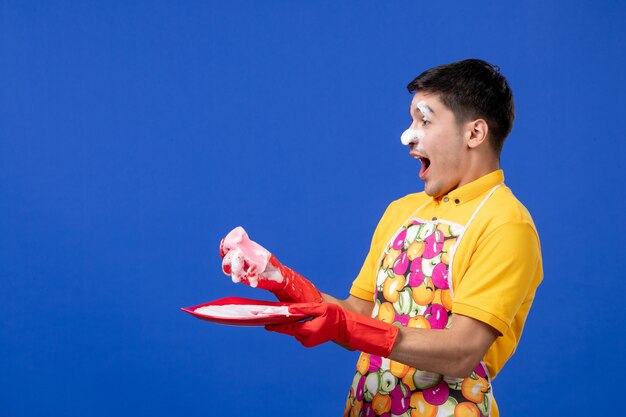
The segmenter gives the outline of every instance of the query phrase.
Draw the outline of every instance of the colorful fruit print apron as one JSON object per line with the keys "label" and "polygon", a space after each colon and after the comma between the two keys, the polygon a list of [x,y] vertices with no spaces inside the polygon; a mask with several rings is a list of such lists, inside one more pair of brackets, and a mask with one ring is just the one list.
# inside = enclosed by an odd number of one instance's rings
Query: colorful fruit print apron
{"label": "colorful fruit print apron", "polygon": [[[454,254],[465,232],[479,211],[500,185],[493,188],[478,206],[465,226],[441,220],[425,220],[415,216],[426,204],[417,209],[394,236],[386,248],[379,264],[376,282],[375,305],[371,316],[398,326],[437,329],[448,328],[451,324],[453,292],[452,283],[452,267]],[[464,417],[490,416],[492,392],[491,381],[485,364],[482,360],[468,378],[449,377],[431,372],[422,371],[382,357],[361,353],[346,405],[344,416],[425,417],[445,416]]]}

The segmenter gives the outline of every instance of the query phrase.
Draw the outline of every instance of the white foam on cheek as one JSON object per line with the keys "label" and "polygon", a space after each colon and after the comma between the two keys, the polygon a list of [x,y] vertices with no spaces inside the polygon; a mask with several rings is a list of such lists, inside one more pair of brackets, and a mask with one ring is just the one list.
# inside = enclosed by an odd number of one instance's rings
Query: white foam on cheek
{"label": "white foam on cheek", "polygon": [[411,144],[415,140],[419,141],[423,139],[424,135],[424,131],[422,130],[418,130],[410,128],[406,130],[405,130],[401,136],[401,140],[402,144],[407,146]]}

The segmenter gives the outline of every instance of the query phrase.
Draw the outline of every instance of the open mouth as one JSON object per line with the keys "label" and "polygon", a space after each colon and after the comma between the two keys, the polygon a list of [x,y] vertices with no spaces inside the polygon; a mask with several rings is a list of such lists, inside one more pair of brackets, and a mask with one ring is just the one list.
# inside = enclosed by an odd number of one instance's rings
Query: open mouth
{"label": "open mouth", "polygon": [[425,177],[426,173],[429,168],[431,163],[429,158],[419,156],[418,159],[420,160],[421,164],[421,168],[419,174],[420,178],[422,179]]}
{"label": "open mouth", "polygon": [[421,167],[419,173],[419,177],[424,180],[425,175],[431,164],[431,160],[427,157],[417,149],[416,150],[415,148],[410,150],[410,155],[421,162]]}
{"label": "open mouth", "polygon": [[419,160],[422,164],[421,169],[420,167],[419,177],[423,180],[426,175],[426,173],[430,167],[430,158],[426,157],[426,153],[421,150],[416,144],[412,144],[411,148],[409,151],[409,155],[414,158]]}

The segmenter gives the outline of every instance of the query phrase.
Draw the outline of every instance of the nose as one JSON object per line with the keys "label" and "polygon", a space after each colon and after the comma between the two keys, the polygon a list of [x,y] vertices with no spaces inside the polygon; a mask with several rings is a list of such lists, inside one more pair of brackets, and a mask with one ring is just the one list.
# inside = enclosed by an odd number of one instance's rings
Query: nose
{"label": "nose", "polygon": [[424,134],[423,130],[418,130],[411,128],[407,128],[402,134],[400,139],[401,139],[402,144],[408,146],[412,144],[416,144],[423,138]]}

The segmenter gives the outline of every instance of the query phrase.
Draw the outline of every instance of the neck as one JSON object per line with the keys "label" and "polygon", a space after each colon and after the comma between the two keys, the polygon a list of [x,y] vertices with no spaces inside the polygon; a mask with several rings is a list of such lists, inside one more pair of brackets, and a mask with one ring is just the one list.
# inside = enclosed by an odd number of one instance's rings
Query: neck
{"label": "neck", "polygon": [[491,153],[485,154],[476,153],[470,157],[466,169],[466,173],[463,178],[458,187],[462,186],[478,179],[496,170],[500,169],[499,158]]}

